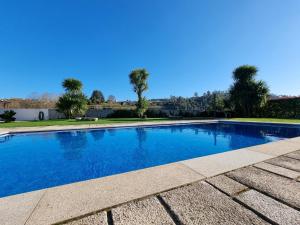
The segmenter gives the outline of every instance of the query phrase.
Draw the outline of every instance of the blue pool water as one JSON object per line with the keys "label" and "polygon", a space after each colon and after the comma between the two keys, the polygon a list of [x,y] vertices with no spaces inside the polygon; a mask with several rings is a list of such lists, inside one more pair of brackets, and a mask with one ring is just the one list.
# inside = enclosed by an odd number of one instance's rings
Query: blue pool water
{"label": "blue pool water", "polygon": [[250,125],[228,124],[217,123],[213,124],[180,125],[130,128],[106,129],[73,131],[19,134],[0,137],[0,197],[31,191],[64,184],[121,173],[144,168],[227,151],[245,147],[257,145],[286,138],[300,136],[300,129],[295,127],[256,126]]}

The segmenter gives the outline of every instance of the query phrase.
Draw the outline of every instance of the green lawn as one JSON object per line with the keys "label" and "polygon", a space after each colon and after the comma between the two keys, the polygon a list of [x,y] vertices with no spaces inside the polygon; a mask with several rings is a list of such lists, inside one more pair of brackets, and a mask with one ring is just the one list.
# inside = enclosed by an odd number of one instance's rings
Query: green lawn
{"label": "green lawn", "polygon": [[167,121],[171,119],[165,118],[149,118],[145,119],[133,118],[107,118],[105,119],[100,119],[97,121],[77,121],[73,119],[66,120],[66,119],[55,120],[39,121],[28,121],[16,122],[4,123],[0,123],[0,128],[25,127],[48,126],[59,125],[72,125],[93,124],[110,124],[134,122],[154,122]]}
{"label": "green lawn", "polygon": [[235,118],[231,119],[228,119],[233,121],[250,122],[267,122],[288,123],[300,123],[300,119],[284,119],[268,118]]}
{"label": "green lawn", "polygon": [[[153,122],[168,121],[172,119],[164,118],[149,118],[145,119],[133,118],[107,118],[105,119],[100,119],[97,121],[77,121],[73,119],[66,120],[66,119],[55,120],[41,121],[21,121],[23,122],[0,123],[0,128],[26,127],[51,126],[56,125],[71,125],[94,124],[112,124],[121,123],[148,122]],[[228,119],[233,121],[252,122],[267,122],[296,123],[300,123],[300,119],[284,119],[264,118],[235,118],[231,119]],[[196,119],[201,119],[199,118],[193,118]],[[209,119],[207,118],[201,118],[204,119]]]}

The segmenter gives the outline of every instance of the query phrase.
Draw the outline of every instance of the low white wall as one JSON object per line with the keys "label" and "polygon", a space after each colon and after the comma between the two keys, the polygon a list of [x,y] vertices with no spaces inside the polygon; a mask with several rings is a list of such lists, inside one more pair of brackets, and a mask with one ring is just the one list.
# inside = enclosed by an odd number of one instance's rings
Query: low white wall
{"label": "low white wall", "polygon": [[44,112],[44,120],[48,120],[49,118],[49,110],[47,109],[0,109],[0,113],[1,115],[4,111],[11,110],[12,110],[16,112],[15,118],[19,121],[24,121],[39,120],[39,112]]}

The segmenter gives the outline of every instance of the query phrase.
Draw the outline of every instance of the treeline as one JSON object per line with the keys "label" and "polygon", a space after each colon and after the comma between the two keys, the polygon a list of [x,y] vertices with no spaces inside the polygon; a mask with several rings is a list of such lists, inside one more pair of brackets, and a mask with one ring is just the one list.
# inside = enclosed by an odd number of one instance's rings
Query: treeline
{"label": "treeline", "polygon": [[[233,83],[227,92],[218,91],[212,92],[208,92],[199,97],[196,94],[193,98],[172,97],[163,105],[179,110],[182,116],[193,115],[199,116],[228,117],[238,116],[239,117],[256,117],[261,116],[267,103],[269,96],[269,89],[266,83],[260,80],[256,80],[256,77],[258,69],[255,66],[245,65],[236,68],[233,72]],[[197,109],[201,112],[192,112]]]}
{"label": "treeline", "polygon": [[[181,116],[185,117],[196,116],[223,117],[239,116],[240,117],[257,117],[262,115],[266,106],[269,96],[269,89],[267,85],[264,81],[256,79],[258,69],[254,66],[248,65],[243,65],[235,69],[232,76],[233,80],[233,83],[226,92],[221,91],[207,92],[200,96],[196,95],[193,97],[187,98],[171,96],[170,99],[154,102],[149,102],[142,95],[143,92],[148,89],[147,79],[149,75],[145,69],[141,69],[135,70],[129,75],[131,84],[133,85],[133,89],[137,94],[138,100],[135,105],[137,109],[135,113],[131,110],[121,110],[116,112],[116,116],[123,117],[122,115],[143,117],[144,115],[152,117],[157,116]],[[158,110],[152,109],[156,106],[160,107]]]}
{"label": "treeline", "polygon": [[[90,104],[100,104],[104,102],[104,97],[102,92],[98,90],[93,91],[92,95],[89,99],[83,92],[83,83],[79,80],[72,78],[67,78],[62,82],[62,86],[65,90],[65,93],[59,97],[56,104],[56,108],[58,112],[63,113],[66,118],[85,117]],[[141,118],[145,117],[145,112],[147,111],[149,104],[148,100],[142,95],[148,88],[147,77],[148,79],[149,74],[146,69],[134,69],[129,75],[129,81],[133,88],[133,90],[137,95],[137,101],[135,105],[134,111],[135,115]],[[108,101],[114,102],[116,101],[114,97],[110,96]],[[81,119],[87,119],[86,117]]]}
{"label": "treeline", "polygon": [[201,96],[196,96],[188,98],[187,98],[172,96],[168,99],[162,104],[163,106],[171,109],[182,110],[191,110],[212,111],[224,111],[226,107],[226,103],[229,99],[229,97],[228,92],[220,91],[214,91],[212,92],[208,91]]}
{"label": "treeline", "polygon": [[[89,98],[82,91],[83,85],[81,81],[72,78],[64,80],[62,85],[66,92],[62,96],[54,98],[46,95],[41,98],[32,98],[24,108],[31,107],[42,108],[36,104],[55,107],[68,118],[73,118],[79,115],[84,115],[88,108],[92,106],[99,106],[106,107],[119,105],[121,109],[115,110],[114,117],[162,117],[171,116],[194,117],[265,117],[288,118],[295,118],[299,117],[300,109],[300,98],[291,98],[270,100],[271,96],[267,85],[264,81],[256,79],[258,69],[254,66],[248,65],[245,65],[235,68],[232,75],[233,82],[227,91],[208,91],[200,96],[196,93],[191,97],[187,98],[172,96],[168,99],[147,100],[143,93],[148,89],[148,80],[149,74],[146,69],[137,69],[132,71],[129,75],[129,81],[138,97],[136,101],[117,102],[115,97],[111,94],[106,100],[101,90],[94,90]],[[12,108],[11,101],[9,107]]]}

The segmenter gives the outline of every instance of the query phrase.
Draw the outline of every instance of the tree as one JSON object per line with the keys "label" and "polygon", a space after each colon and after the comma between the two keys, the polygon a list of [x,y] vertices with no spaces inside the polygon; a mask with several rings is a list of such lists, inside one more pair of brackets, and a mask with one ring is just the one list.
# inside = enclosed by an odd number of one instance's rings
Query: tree
{"label": "tree", "polygon": [[81,81],[73,78],[68,78],[63,81],[62,86],[65,88],[66,92],[81,92],[82,90],[83,85]]}
{"label": "tree", "polygon": [[107,102],[111,103],[115,103],[116,101],[116,97],[113,95],[109,95],[107,101]]}
{"label": "tree", "polygon": [[225,96],[223,93],[223,96],[220,92],[214,91],[216,92],[213,92],[209,101],[208,110],[208,111],[212,111],[214,115],[215,118],[217,114],[217,112],[222,111],[224,111],[224,100]]}
{"label": "tree", "polygon": [[105,101],[103,93],[99,90],[94,90],[92,93],[91,97],[90,98],[90,102],[93,104],[100,104],[104,102]]}
{"label": "tree", "polygon": [[137,108],[137,114],[141,119],[144,115],[144,114],[147,110],[149,106],[149,103],[145,97],[142,97],[141,101],[140,102],[140,107]]}
{"label": "tree", "polygon": [[143,116],[146,111],[148,107],[148,104],[146,98],[142,96],[143,92],[147,90],[148,88],[147,77],[148,79],[149,73],[145,70],[147,69],[138,69],[134,70],[129,74],[130,82],[133,86],[133,89],[136,94],[137,92],[138,101],[136,105],[137,107],[137,113],[140,118],[143,117]]}
{"label": "tree", "polygon": [[12,110],[8,110],[10,111],[4,111],[4,113],[2,114],[0,114],[0,118],[3,120],[4,120],[5,123],[11,122],[16,120],[16,118],[14,117],[16,114],[16,112]]}
{"label": "tree", "polygon": [[81,81],[71,78],[69,79],[65,79],[62,84],[66,91],[66,93],[60,97],[56,105],[58,109],[58,111],[64,113],[64,114],[67,118],[71,118],[78,115],[82,115],[86,112],[87,108],[87,104],[88,102],[86,96],[82,93],[82,89],[83,85],[82,85]]}
{"label": "tree", "polygon": [[265,82],[258,80],[260,81],[254,80],[258,70],[255,66],[244,65],[237,68],[233,72],[233,76],[234,82],[229,91],[230,95],[230,101],[231,101],[235,111],[238,115],[246,117],[257,116],[261,108],[266,104],[268,96],[269,90]]}

